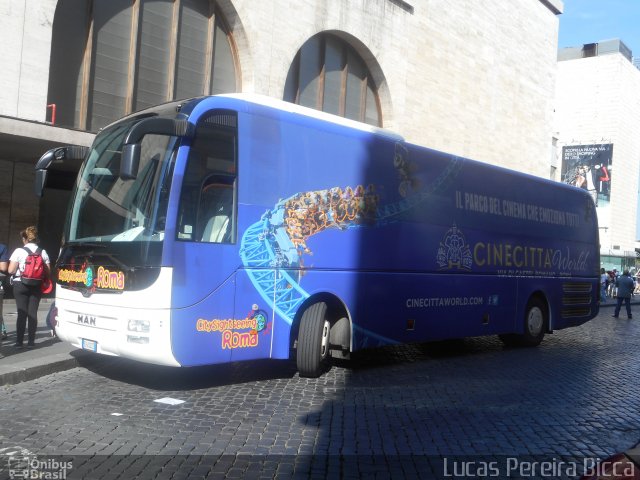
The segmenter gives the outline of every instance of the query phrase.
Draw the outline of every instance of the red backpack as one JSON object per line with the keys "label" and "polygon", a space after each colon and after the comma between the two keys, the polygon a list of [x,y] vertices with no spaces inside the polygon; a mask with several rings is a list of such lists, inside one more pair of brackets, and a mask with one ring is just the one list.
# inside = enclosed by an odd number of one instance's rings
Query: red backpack
{"label": "red backpack", "polygon": [[28,253],[25,263],[24,270],[21,270],[20,279],[23,285],[32,286],[39,286],[45,278],[46,273],[45,264],[41,254],[42,249],[38,247],[34,252],[25,247],[21,247]]}

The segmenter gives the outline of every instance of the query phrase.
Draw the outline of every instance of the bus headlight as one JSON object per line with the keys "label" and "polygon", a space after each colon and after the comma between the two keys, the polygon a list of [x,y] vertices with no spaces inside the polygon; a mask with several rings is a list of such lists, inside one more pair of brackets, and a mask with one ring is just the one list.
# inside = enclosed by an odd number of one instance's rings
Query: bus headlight
{"label": "bus headlight", "polygon": [[128,320],[128,330],[134,332],[149,333],[150,329],[150,322],[147,320]]}

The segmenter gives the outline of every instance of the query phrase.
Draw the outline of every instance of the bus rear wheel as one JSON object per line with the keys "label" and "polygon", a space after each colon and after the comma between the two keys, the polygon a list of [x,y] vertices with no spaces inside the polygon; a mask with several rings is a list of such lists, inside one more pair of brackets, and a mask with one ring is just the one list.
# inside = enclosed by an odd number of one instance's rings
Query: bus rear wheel
{"label": "bus rear wheel", "polygon": [[319,302],[312,305],[304,311],[301,319],[297,344],[297,368],[300,376],[315,378],[321,375],[325,367],[329,357],[330,321],[326,318],[327,308],[327,304],[323,302]]}
{"label": "bus rear wheel", "polygon": [[546,306],[544,301],[538,297],[532,297],[527,305],[524,318],[524,334],[516,334],[500,335],[500,339],[507,345],[512,346],[521,346],[530,347],[539,345],[542,341],[544,337],[548,322],[548,315]]}

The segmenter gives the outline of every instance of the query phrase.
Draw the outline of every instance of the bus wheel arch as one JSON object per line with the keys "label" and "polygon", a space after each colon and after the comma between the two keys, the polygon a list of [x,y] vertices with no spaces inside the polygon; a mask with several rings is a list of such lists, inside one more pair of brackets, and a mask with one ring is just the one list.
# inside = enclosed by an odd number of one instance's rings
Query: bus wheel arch
{"label": "bus wheel arch", "polygon": [[512,334],[500,335],[500,339],[508,346],[518,346],[531,347],[539,345],[542,341],[546,333],[549,332],[550,318],[549,305],[545,295],[541,292],[535,292],[530,296],[524,309],[523,322],[523,331],[519,334]]}
{"label": "bus wheel arch", "polygon": [[330,357],[337,358],[348,358],[351,346],[351,322],[346,308],[343,302],[335,296],[330,294],[318,294],[307,299],[299,309],[295,316],[291,331],[292,347],[295,352],[296,365],[300,375],[306,377],[319,377],[327,367]]}

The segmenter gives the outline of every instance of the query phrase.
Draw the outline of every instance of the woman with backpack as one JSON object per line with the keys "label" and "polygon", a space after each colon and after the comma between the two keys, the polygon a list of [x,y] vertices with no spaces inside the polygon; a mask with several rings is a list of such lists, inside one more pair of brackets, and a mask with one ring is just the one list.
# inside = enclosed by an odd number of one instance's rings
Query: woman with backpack
{"label": "woman with backpack", "polygon": [[13,290],[17,308],[16,332],[17,336],[15,347],[22,348],[25,330],[27,326],[28,340],[27,347],[35,347],[35,337],[37,325],[37,313],[42,294],[42,283],[50,272],[50,261],[47,252],[38,246],[38,234],[36,226],[30,226],[20,233],[24,247],[15,249],[10,257],[8,271],[12,276]]}

